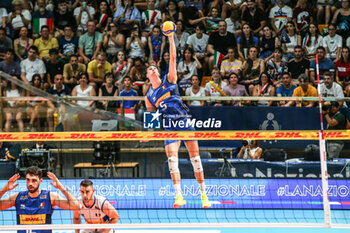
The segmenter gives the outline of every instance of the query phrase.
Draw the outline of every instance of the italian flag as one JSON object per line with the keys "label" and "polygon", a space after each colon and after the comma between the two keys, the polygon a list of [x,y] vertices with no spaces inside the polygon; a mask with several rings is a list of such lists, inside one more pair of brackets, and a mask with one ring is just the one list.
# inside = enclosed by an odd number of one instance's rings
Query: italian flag
{"label": "italian flag", "polygon": [[152,14],[150,14],[150,10],[146,10],[145,13],[147,21],[151,23],[149,24],[154,24],[154,20],[156,15],[157,15],[157,12],[155,11],[152,12]]}
{"label": "italian flag", "polygon": [[101,14],[99,21],[99,24],[103,24],[103,23],[108,17],[108,15],[106,14]]}
{"label": "italian flag", "polygon": [[53,19],[51,18],[34,18],[33,21],[33,29],[36,34],[40,34],[41,28],[41,27],[45,25],[49,26],[49,29],[51,33],[53,29]]}
{"label": "italian flag", "polygon": [[215,50],[214,53],[214,66],[218,67],[219,68],[222,61],[224,57],[224,55],[219,52]]}
{"label": "italian flag", "polygon": [[129,118],[135,120],[135,111],[130,109],[126,109],[124,108],[122,112],[122,109],[120,108],[118,108],[117,111],[118,114],[122,114],[123,113],[124,117]]}

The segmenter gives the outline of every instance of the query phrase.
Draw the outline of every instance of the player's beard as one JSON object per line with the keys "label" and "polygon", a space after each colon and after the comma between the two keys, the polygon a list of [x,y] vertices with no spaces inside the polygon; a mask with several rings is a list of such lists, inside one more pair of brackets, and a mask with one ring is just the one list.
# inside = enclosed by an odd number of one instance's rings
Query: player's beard
{"label": "player's beard", "polygon": [[[27,186],[28,192],[30,193],[34,193],[38,191],[39,187],[40,186],[36,187],[32,186]],[[29,188],[32,187],[31,189]]]}

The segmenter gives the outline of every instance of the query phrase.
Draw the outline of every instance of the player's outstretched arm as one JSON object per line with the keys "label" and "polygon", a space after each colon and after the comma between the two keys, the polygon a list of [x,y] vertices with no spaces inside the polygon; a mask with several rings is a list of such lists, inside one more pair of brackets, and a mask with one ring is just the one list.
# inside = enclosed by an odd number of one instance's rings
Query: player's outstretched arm
{"label": "player's outstretched arm", "polygon": [[70,210],[80,210],[80,206],[78,201],[71,192],[70,192],[62,185],[58,179],[52,172],[48,172],[47,174],[48,178],[52,180],[51,185],[56,188],[60,190],[64,195],[67,199],[62,198],[61,196],[54,192],[50,192],[50,196],[52,204],[52,207],[57,206],[58,206],[63,209]]}
{"label": "player's outstretched arm", "polygon": [[[18,186],[18,182],[16,185],[15,182],[20,178],[20,174],[16,174],[10,178],[7,183],[0,191],[0,198],[7,192],[11,190],[12,190]],[[5,198],[0,200],[0,210],[4,210],[12,207],[15,205],[15,201],[18,195],[18,193],[17,193]]]}
{"label": "player's outstretched arm", "polygon": [[[112,206],[108,200],[106,200],[103,206],[103,209],[102,209],[105,214],[111,218],[111,221],[110,219],[109,224],[116,223],[118,222],[120,218],[118,213],[116,209]],[[105,229],[101,232],[103,233],[107,233],[111,232],[112,229]]]}
{"label": "player's outstretched arm", "polygon": [[176,84],[177,82],[177,78],[176,61],[176,49],[174,40],[173,36],[170,36],[168,37],[169,41],[169,49],[170,57],[169,66],[168,81],[173,84]]}
{"label": "player's outstretched arm", "polygon": [[[73,214],[73,224],[81,224],[80,211],[74,211]],[[80,229],[76,229],[75,232],[76,233],[80,233]]]}

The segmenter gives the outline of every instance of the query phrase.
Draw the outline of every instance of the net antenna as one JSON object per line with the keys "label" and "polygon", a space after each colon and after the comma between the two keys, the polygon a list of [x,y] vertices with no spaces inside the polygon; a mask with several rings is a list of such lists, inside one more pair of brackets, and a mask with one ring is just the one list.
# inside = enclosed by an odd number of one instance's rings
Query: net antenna
{"label": "net antenna", "polygon": [[318,132],[319,136],[320,159],[321,167],[321,174],[322,182],[323,196],[324,218],[324,223],[329,227],[331,227],[331,220],[330,203],[329,199],[328,182],[328,176],[326,150],[324,135],[323,118],[322,112],[321,91],[320,85],[319,68],[319,61],[318,54],[316,54],[316,65],[317,81],[318,99],[320,118],[320,131]]}

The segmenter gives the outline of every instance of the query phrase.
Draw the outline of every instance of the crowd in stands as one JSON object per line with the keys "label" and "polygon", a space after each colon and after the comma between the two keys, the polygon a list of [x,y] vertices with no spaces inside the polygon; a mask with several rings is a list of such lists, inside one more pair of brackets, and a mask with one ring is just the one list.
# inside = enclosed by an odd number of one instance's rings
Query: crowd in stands
{"label": "crowd in stands", "polygon": [[[350,35],[350,4],[348,0],[227,0],[149,0],[145,1],[123,0],[2,0],[0,4],[0,70],[5,72],[18,79],[55,96],[144,96],[151,85],[146,77],[146,69],[149,64],[157,64],[163,77],[168,73],[169,57],[167,39],[161,32],[161,23],[170,19],[176,26],[174,37],[177,50],[177,66],[179,90],[181,95],[194,96],[302,96],[317,96],[316,54],[318,56],[322,96],[350,97],[350,61],[349,57]],[[22,109],[26,109],[26,113],[29,117],[29,130],[40,127],[39,114],[45,109],[49,129],[53,127],[53,115],[58,112],[56,104],[49,101],[9,101],[7,105],[5,129],[9,131],[11,121],[16,120],[20,131],[24,130]],[[229,101],[223,102],[187,101],[188,105],[198,106],[209,105],[224,105],[301,106],[310,107],[315,106],[316,102],[274,101]],[[100,108],[114,112],[122,105],[126,108],[135,109],[140,103],[132,101],[128,102],[106,101],[76,101],[81,107]],[[34,96],[10,82],[3,82],[3,96],[13,97]],[[339,101],[340,106],[346,107],[345,101]],[[209,78],[216,87],[209,82],[205,83]]]}

